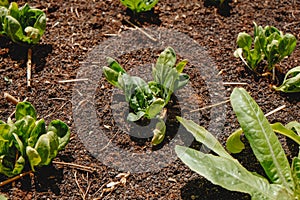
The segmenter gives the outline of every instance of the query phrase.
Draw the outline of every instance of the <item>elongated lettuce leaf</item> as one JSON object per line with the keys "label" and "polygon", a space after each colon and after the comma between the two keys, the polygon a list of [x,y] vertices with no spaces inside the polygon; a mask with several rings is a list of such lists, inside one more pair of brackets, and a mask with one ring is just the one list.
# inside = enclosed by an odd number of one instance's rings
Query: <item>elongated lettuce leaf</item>
{"label": "elongated lettuce leaf", "polygon": [[286,188],[288,188],[293,191],[295,187],[290,168],[287,158],[277,137],[263,113],[257,104],[246,91],[242,88],[235,88],[232,93],[230,98],[233,109],[243,130],[245,135],[248,140],[253,151],[255,155],[264,169],[266,174],[273,183],[279,184]]}

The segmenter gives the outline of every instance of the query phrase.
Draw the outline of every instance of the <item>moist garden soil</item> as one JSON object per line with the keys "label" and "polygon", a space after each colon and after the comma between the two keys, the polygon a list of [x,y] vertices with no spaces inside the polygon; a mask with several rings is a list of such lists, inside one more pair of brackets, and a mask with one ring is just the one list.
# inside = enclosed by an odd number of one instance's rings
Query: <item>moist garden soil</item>
{"label": "moist garden soil", "polygon": [[[73,115],[74,108],[80,105],[72,105],[75,83],[60,83],[61,80],[76,79],[79,70],[89,57],[89,53],[102,43],[114,37],[118,37],[125,31],[134,29],[138,34],[142,34],[132,24],[142,28],[162,28],[181,32],[206,49],[209,56],[215,63],[215,69],[223,82],[233,82],[244,83],[240,85],[222,85],[219,89],[224,91],[224,97],[218,100],[227,100],[235,86],[244,87],[256,101],[265,113],[273,110],[280,106],[285,105],[284,109],[268,117],[271,124],[278,121],[285,124],[291,121],[300,119],[300,94],[285,94],[273,91],[271,77],[258,77],[248,70],[241,61],[233,56],[238,33],[243,31],[253,34],[253,20],[259,25],[272,25],[285,32],[293,33],[300,40],[300,3],[294,0],[258,1],[230,1],[219,7],[200,0],[161,0],[154,9],[139,16],[135,15],[116,0],[70,0],[66,1],[58,0],[38,1],[32,0],[29,4],[45,11],[47,15],[47,30],[39,45],[33,47],[32,88],[28,89],[26,85],[26,71],[27,47],[16,45],[5,38],[0,37],[0,88],[2,93],[7,92],[21,100],[26,99],[35,106],[39,114],[48,122],[54,119],[61,119],[71,127],[71,141],[50,166],[39,169],[32,175],[24,177],[0,188],[1,193],[5,194],[9,199],[250,199],[249,195],[228,191],[215,185],[193,172],[178,159],[158,170],[152,171],[150,164],[148,172],[132,173],[125,179],[126,183],[117,185],[112,189],[107,188],[108,183],[120,181],[117,175],[124,172],[107,164],[103,164],[100,159],[85,146],[83,140],[97,139],[97,135],[82,134],[74,122]],[[168,125],[167,138],[160,147],[152,148],[150,144],[151,136],[144,139],[124,133],[123,129],[134,130],[134,124],[126,125],[125,114],[127,107],[121,106],[123,95],[118,93],[102,77],[97,83],[94,97],[91,101],[97,112],[97,119],[111,143],[126,151],[137,153],[160,151],[163,155],[161,148],[172,140],[179,126],[174,116],[193,109],[190,104],[196,105],[197,109],[215,103],[209,92],[210,86],[206,83],[209,78],[198,72],[193,64],[188,64],[185,72],[191,76],[191,85],[197,92],[179,99],[174,94],[168,106]],[[133,66],[138,66],[144,63],[155,63],[157,57],[162,50],[148,48],[122,55],[118,55],[117,59],[128,71]],[[235,116],[228,102],[223,113],[225,119],[222,123],[222,134],[218,134],[219,141],[224,145],[228,136],[239,127]],[[263,175],[265,174],[246,143],[246,149],[241,153],[234,156],[248,169]],[[280,63],[281,72],[277,72],[278,82],[282,81],[283,74],[293,67],[298,66],[300,61],[300,49],[298,44],[292,55]],[[210,121],[216,119],[211,116],[212,109],[205,109],[197,112],[198,123],[208,129]],[[2,120],[6,120],[14,111],[15,106],[0,97],[0,115]],[[296,155],[298,147],[293,141],[279,136],[289,159]],[[120,97],[114,104],[111,98],[113,92]],[[191,146],[198,149],[202,146],[194,141]],[[86,89],[95,88],[95,85],[86,84]],[[120,111],[116,118],[112,110],[116,109]],[[88,167],[83,169],[72,164]],[[0,181],[4,181],[7,177],[1,176]],[[188,44],[183,44],[185,49],[189,49]],[[70,163],[61,165],[56,162]],[[26,1],[17,1],[22,5]]]}

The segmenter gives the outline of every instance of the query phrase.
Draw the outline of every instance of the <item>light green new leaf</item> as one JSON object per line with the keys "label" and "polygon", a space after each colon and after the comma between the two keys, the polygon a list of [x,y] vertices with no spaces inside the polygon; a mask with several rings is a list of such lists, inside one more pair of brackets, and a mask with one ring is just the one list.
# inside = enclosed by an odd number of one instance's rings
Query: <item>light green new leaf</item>
{"label": "light green new leaf", "polygon": [[150,10],[158,3],[158,0],[120,0],[123,5],[124,5],[133,11],[133,12],[138,13]]}
{"label": "light green new leaf", "polygon": [[184,68],[188,62],[187,60],[183,60],[181,61],[176,65],[176,69],[179,74],[182,73]]}
{"label": "light green new leaf", "polygon": [[137,121],[142,118],[145,114],[145,112],[141,111],[137,112],[136,114],[131,112],[131,113],[128,114],[127,119],[127,120],[132,122]]}
{"label": "light green new leaf", "polygon": [[295,133],[292,129],[293,128],[287,128],[287,126],[283,126],[281,123],[277,122],[278,123],[271,124],[271,126],[275,133],[278,133],[288,137],[293,140],[300,145],[300,136]]}
{"label": "light green new leaf", "polygon": [[238,129],[231,134],[227,139],[226,144],[226,148],[229,152],[234,153],[240,153],[245,147],[244,143],[240,140],[241,134],[242,136],[243,130],[240,128]]}
{"label": "light green new leaf", "polygon": [[157,99],[147,108],[145,113],[146,113],[149,119],[151,119],[155,117],[161,112],[165,105],[165,101],[164,100],[159,98],[160,99]]}
{"label": "light green new leaf", "polygon": [[288,160],[277,137],[269,123],[261,110],[257,104],[246,91],[242,88],[235,88],[232,93],[230,98],[231,100],[231,104],[246,137],[249,142],[252,149],[256,157],[264,169],[266,174],[273,183],[279,184],[288,189],[292,191],[294,190],[295,186],[292,178],[291,171]]}
{"label": "light green new leaf", "polygon": [[187,147],[176,146],[175,149],[176,153],[181,160],[191,169],[207,179],[213,183],[221,186],[229,190],[241,192],[250,194],[252,197],[252,199],[269,200],[279,200],[283,199],[282,194],[283,189],[278,185],[273,185],[268,183],[267,179],[257,176],[250,172],[241,165],[236,161],[231,158],[215,156],[210,154],[205,154],[200,151],[195,150]]}
{"label": "light green new leaf", "polygon": [[300,123],[296,121],[291,121],[293,122],[289,122],[285,127],[288,129],[293,130],[299,135],[300,135]]}
{"label": "light green new leaf", "polygon": [[200,126],[194,122],[190,120],[187,120],[183,118],[176,116],[177,120],[191,133],[192,133],[196,140],[206,146],[217,154],[222,157],[230,158],[231,159],[232,158],[215,137],[204,128]]}
{"label": "light green new leaf", "polygon": [[166,128],[166,126],[163,120],[161,119],[159,119],[159,123],[158,121],[155,128],[153,131],[154,135],[151,142],[153,145],[157,145],[161,143],[163,140],[165,136]]}
{"label": "light green new leaf", "polygon": [[28,158],[32,171],[35,171],[34,167],[39,165],[42,160],[39,154],[36,150],[36,149],[33,148],[29,146],[27,146],[26,149],[26,154]]}

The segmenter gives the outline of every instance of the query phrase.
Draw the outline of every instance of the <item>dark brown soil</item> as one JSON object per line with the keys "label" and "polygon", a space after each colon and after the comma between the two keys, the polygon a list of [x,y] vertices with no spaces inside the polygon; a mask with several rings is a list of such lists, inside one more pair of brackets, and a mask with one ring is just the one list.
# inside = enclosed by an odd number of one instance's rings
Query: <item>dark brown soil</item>
{"label": "dark brown soil", "polygon": [[[97,157],[104,154],[97,154],[105,146],[97,134],[88,134],[93,124],[89,126],[90,114],[86,108],[94,106],[97,120],[103,133],[109,138],[109,142],[121,149],[133,153],[159,152],[162,157],[173,157],[174,150],[163,152],[162,148],[174,141],[192,144],[184,137],[191,138],[184,130],[179,129],[179,124],[174,120],[174,115],[183,115],[194,109],[200,108],[227,99],[236,85],[219,85],[220,80],[227,82],[240,82],[248,84],[243,86],[252,96],[266,113],[282,105],[286,105],[286,108],[268,117],[271,123],[278,121],[284,123],[300,119],[300,93],[288,95],[271,90],[271,81],[267,78],[257,77],[246,68],[240,60],[234,57],[233,53],[236,48],[236,38],[239,32],[245,31],[252,34],[254,21],[261,25],[273,25],[284,32],[293,33],[299,40],[300,20],[300,3],[294,0],[268,1],[242,1],[234,0],[219,8],[201,0],[161,0],[154,9],[136,17],[117,0],[92,1],[74,0],[65,1],[59,0],[32,0],[29,5],[45,10],[47,17],[47,30],[40,44],[33,48],[33,66],[32,87],[29,91],[26,86],[26,48],[16,45],[4,38],[0,37],[0,84],[1,92],[7,92],[23,101],[26,97],[33,103],[40,116],[48,122],[54,119],[61,119],[70,126],[72,135],[70,142],[55,160],[94,168],[95,172],[88,172],[79,168],[55,164],[40,169],[31,177],[27,176],[1,188],[0,192],[12,199],[165,199],[251,199],[248,195],[228,191],[211,183],[193,172],[178,159],[156,170],[150,163],[145,172],[131,173],[126,180],[126,184],[120,184],[110,191],[106,189],[108,183],[121,180],[115,176],[123,172],[113,165],[119,164],[114,156],[108,153],[105,159]],[[72,83],[58,83],[58,81],[85,77],[76,73],[85,68],[83,62],[102,60],[96,56],[102,56],[100,49],[96,55],[90,53],[98,46],[133,28],[129,21],[142,28],[171,30],[181,32],[206,49],[207,55],[215,64],[212,69],[218,73],[219,81],[212,85],[210,73],[200,73],[198,69],[209,61],[204,58],[203,63],[196,63],[191,60],[186,69],[191,78],[190,86],[195,93],[184,94],[184,98],[179,98],[180,92],[173,97],[169,105],[169,117],[167,138],[161,146],[153,149],[150,144],[151,136],[151,129],[142,129],[140,133],[136,132],[133,124],[124,124],[128,107],[124,107],[124,97],[102,78],[97,79],[100,68],[84,72],[97,78],[80,84]],[[190,115],[189,117],[215,134],[224,145],[227,137],[239,126],[229,103],[225,106],[203,110]],[[155,63],[157,56],[163,49],[154,49],[150,46],[125,54],[109,55],[116,58],[128,71],[135,66],[142,66],[146,63]],[[235,157],[246,167],[263,175],[263,171],[247,145],[246,150]],[[291,56],[280,63],[283,73],[299,64],[300,50],[299,44]],[[0,97],[0,115],[2,120],[6,120],[14,110],[14,105]],[[297,145],[287,138],[279,137],[290,159],[296,154]],[[191,57],[201,58],[192,48],[193,44],[181,44],[183,49],[190,49],[189,53]],[[94,95],[86,99],[77,95],[80,90],[86,92],[91,90]],[[92,148],[86,144],[94,144],[96,140],[100,144]],[[114,46],[117,52],[122,52],[122,46]],[[193,148],[202,148],[196,143],[192,143]],[[78,121],[85,125],[78,128]],[[179,58],[190,56],[178,54]],[[128,132],[135,132],[134,136],[125,133]],[[177,139],[173,133],[180,132]],[[139,138],[140,134],[144,134],[145,138]],[[26,1],[17,1],[22,5]],[[135,29],[135,34],[142,34]],[[215,95],[210,91],[218,91]],[[7,178],[1,177],[1,182]],[[111,158],[112,165],[108,165]],[[277,75],[282,78],[282,73]],[[145,169],[144,165],[139,169]]]}

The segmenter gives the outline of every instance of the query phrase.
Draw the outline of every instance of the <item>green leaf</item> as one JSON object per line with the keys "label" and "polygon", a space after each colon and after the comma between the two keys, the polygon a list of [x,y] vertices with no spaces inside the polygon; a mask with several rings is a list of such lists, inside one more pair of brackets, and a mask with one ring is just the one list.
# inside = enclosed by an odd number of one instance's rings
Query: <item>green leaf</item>
{"label": "green leaf", "polygon": [[285,76],[283,83],[278,87],[274,86],[274,88],[276,91],[280,91],[288,93],[300,92],[300,66],[293,68],[290,70],[288,72]]}
{"label": "green leaf", "polygon": [[40,162],[39,166],[43,165],[47,165],[50,164],[51,160],[56,157],[58,150],[59,143],[58,140],[56,133],[52,132],[54,131],[49,131],[51,132],[48,132],[39,137],[39,138],[34,148],[36,149],[41,158],[41,162]]}
{"label": "green leaf", "polygon": [[191,133],[192,133],[195,138],[198,142],[202,143],[217,154],[222,157],[229,158],[231,159],[232,157],[226,151],[217,139],[210,133],[204,128],[198,125],[192,121],[191,120],[187,120],[183,118],[176,116],[177,120]]}
{"label": "green leaf", "polygon": [[241,192],[250,194],[254,199],[259,199],[278,200],[283,198],[281,193],[283,189],[278,185],[273,185],[268,183],[267,179],[257,176],[245,169],[245,168],[232,158],[224,157],[220,157],[209,154],[205,154],[200,151],[197,151],[186,147],[176,146],[175,151],[179,158],[191,169],[196,172],[210,181],[214,184],[219,185],[223,187],[228,190]]}
{"label": "green leaf", "polygon": [[120,75],[120,73],[108,67],[104,66],[103,69],[104,76],[105,76],[107,81],[112,84],[112,85],[117,87],[120,88],[119,84],[118,83],[118,79]]}
{"label": "green leaf", "polygon": [[188,82],[190,78],[189,75],[182,73],[181,73],[176,81],[175,80],[174,87],[174,91],[178,90],[184,87]]}
{"label": "green leaf", "polygon": [[293,130],[299,135],[300,135],[300,123],[296,121],[291,121],[293,122],[289,122],[285,127],[288,129]]}
{"label": "green leaf", "polygon": [[10,151],[9,150],[13,143],[13,137],[12,133],[11,128],[9,125],[5,124],[0,124],[0,155],[6,154]]}
{"label": "green leaf", "polygon": [[32,118],[36,120],[37,118],[36,111],[34,107],[33,107],[31,103],[27,102],[19,102],[16,107],[16,111],[15,116],[16,120],[19,120],[28,115],[32,117]]}
{"label": "green leaf", "polygon": [[238,47],[243,49],[244,50],[249,51],[251,48],[252,43],[252,39],[250,35],[244,32],[240,33],[239,32],[237,39],[237,43]]}
{"label": "green leaf", "polygon": [[153,137],[151,142],[153,145],[157,145],[161,143],[164,139],[165,138],[166,126],[163,120],[161,119],[159,119],[159,123],[158,121],[155,128],[153,131],[154,136]]}
{"label": "green leaf", "polygon": [[22,141],[17,134],[13,133],[11,134],[14,136],[15,146],[21,154],[23,156],[25,156],[25,147]]}
{"label": "green leaf", "polygon": [[300,193],[300,159],[299,157],[295,157],[294,159],[293,157],[292,166],[291,164],[293,178],[295,183],[295,192],[299,197]]}
{"label": "green leaf", "polygon": [[35,122],[35,126],[31,132],[30,133],[28,140],[27,145],[31,147],[34,147],[36,143],[39,136],[46,133],[46,130],[45,123],[44,119],[41,119]]}
{"label": "green leaf", "polygon": [[132,113],[132,112],[128,114],[127,119],[129,121],[133,121],[131,122],[137,121],[142,118],[145,114],[145,112],[141,111],[137,112],[136,114]]}
{"label": "green leaf", "polygon": [[291,34],[285,34],[280,42],[278,46],[279,53],[281,56],[280,60],[287,56],[291,55],[291,54],[294,50],[296,46],[297,40],[295,36]]}
{"label": "green leaf", "polygon": [[160,99],[157,99],[147,108],[145,113],[149,119],[155,118],[162,110],[163,109],[165,105],[165,101],[164,100],[159,98]]}
{"label": "green leaf", "polygon": [[238,129],[229,136],[226,142],[226,148],[229,152],[234,153],[240,153],[245,147],[244,143],[241,142],[240,138],[243,132],[244,131],[240,128]]}
{"label": "green leaf", "polygon": [[26,143],[27,146],[27,141],[30,136],[31,133],[35,126],[35,124],[36,120],[29,115],[26,115],[21,119],[15,122],[15,126],[16,126],[18,130],[16,131],[17,135],[22,137],[22,141]]}
{"label": "green leaf", "polygon": [[243,58],[243,49],[241,48],[239,48],[235,50],[234,55],[235,57],[240,58],[243,62],[248,68],[253,69],[248,65],[247,61]]}
{"label": "green leaf", "polygon": [[133,12],[138,13],[150,10],[158,3],[158,0],[120,0],[123,5],[124,5],[133,11]]}
{"label": "green leaf", "polygon": [[294,184],[291,173],[290,167],[286,156],[278,139],[269,123],[260,108],[247,92],[242,88],[235,88],[232,93],[230,98],[231,100],[231,104],[246,137],[249,142],[252,149],[256,157],[264,169],[266,174],[273,183],[279,184],[292,191],[294,190]]}
{"label": "green leaf", "polygon": [[0,6],[8,7],[9,5],[9,1],[7,0],[0,0]]}
{"label": "green leaf", "polygon": [[182,73],[184,68],[188,62],[187,60],[183,60],[181,61],[176,65],[176,69],[179,74]]}
{"label": "green leaf", "polygon": [[59,147],[58,145],[58,150],[62,150],[68,143],[70,138],[70,132],[69,128],[65,123],[60,120],[54,120],[52,121],[51,121],[48,127],[48,132],[53,132],[57,135],[58,139]]}
{"label": "green leaf", "polygon": [[293,140],[300,145],[300,136],[295,133],[295,132],[290,129],[287,128],[280,123],[278,122],[274,124],[271,124],[271,126],[274,131],[275,132],[283,135],[288,137]]}
{"label": "green leaf", "polygon": [[42,160],[39,154],[36,150],[36,149],[33,148],[29,146],[27,146],[26,149],[26,154],[28,158],[32,171],[35,171],[34,167],[39,165]]}

